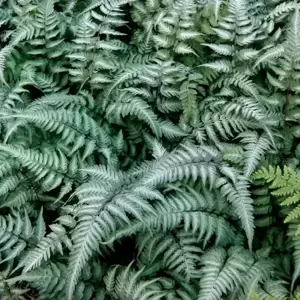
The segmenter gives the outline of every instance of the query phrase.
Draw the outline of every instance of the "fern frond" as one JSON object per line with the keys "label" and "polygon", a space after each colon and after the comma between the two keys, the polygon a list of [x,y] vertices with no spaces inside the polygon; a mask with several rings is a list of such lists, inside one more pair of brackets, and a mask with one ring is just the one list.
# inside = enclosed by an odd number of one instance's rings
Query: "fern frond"
{"label": "fern frond", "polygon": [[32,234],[31,228],[31,224],[26,211],[23,216],[19,213],[14,213],[11,215],[5,216],[1,216],[0,221],[1,226],[0,233],[0,252],[2,256],[1,263],[12,260],[19,256],[26,247]]}
{"label": "fern frond", "polygon": [[86,8],[79,14],[79,16],[87,13],[88,12],[93,10],[98,7],[100,8],[101,12],[107,15],[113,14],[116,10],[116,12],[118,11],[120,6],[127,4],[131,2],[133,2],[136,0],[115,0],[111,1],[103,0],[96,0]]}
{"label": "fern frond", "polygon": [[267,300],[271,298],[272,299],[288,299],[288,295],[289,293],[285,286],[284,287],[284,282],[279,280],[268,280],[263,286],[263,288],[258,291],[258,295],[259,295],[261,299],[265,299]]}
{"label": "fern frond", "polygon": [[[255,97],[258,93],[257,89],[251,79],[249,79],[249,76],[236,72],[238,73],[233,74],[233,76],[228,78],[225,78],[221,81],[224,82],[225,86],[228,85],[228,86],[232,85],[239,88],[246,93]],[[217,85],[220,85],[221,82],[218,82]]]}
{"label": "fern frond", "polygon": [[38,151],[30,149],[25,149],[20,146],[2,145],[4,144],[0,145],[0,150],[10,155],[18,160],[22,166],[26,167],[30,171],[36,176],[36,180],[40,180],[43,179],[43,185],[49,189],[52,189],[58,186],[61,182],[63,178],[63,174],[67,172],[66,159],[62,152],[56,153],[55,152],[49,153],[42,153]]}
{"label": "fern frond", "polygon": [[241,283],[241,279],[247,271],[252,260],[251,255],[241,248],[235,247],[237,248],[231,248],[227,251],[221,248],[213,248],[206,252],[202,257],[202,277],[200,281],[200,292],[197,299],[205,299],[216,300],[221,298],[222,294],[231,291]]}
{"label": "fern frond", "polygon": [[238,136],[242,138],[241,142],[247,145],[244,147],[245,151],[244,153],[246,160],[245,158],[244,174],[246,177],[250,177],[267,152],[271,150],[271,142],[266,134],[262,134],[260,137],[256,132],[244,132]]}
{"label": "fern frond", "polygon": [[183,83],[180,88],[180,99],[182,104],[183,110],[183,118],[185,122],[189,124],[189,123],[194,124],[197,122],[198,115],[197,112],[198,108],[197,101],[197,85],[202,77],[201,75],[195,74],[190,74],[188,80]]}
{"label": "fern frond", "polygon": [[140,98],[131,98],[129,103],[115,103],[108,106],[106,113],[107,118],[110,118],[112,114],[115,118],[120,119],[120,117],[132,116],[136,117],[140,120],[145,120],[157,137],[161,136],[161,131],[158,123],[157,122],[157,116],[153,112],[145,101]]}
{"label": "fern frond", "polygon": [[273,268],[274,267],[272,261],[264,258],[262,259],[257,261],[253,263],[247,271],[247,275],[243,278],[242,283],[237,293],[234,293],[235,297],[240,300],[245,299],[252,299],[253,291],[260,285],[271,279]]}
{"label": "fern frond", "polygon": [[197,245],[198,243],[196,237],[192,234],[185,232],[172,233],[166,236],[162,235],[141,237],[139,250],[141,253],[141,261],[146,264],[152,263],[159,255],[163,255],[162,262],[163,260],[163,267],[175,273],[183,273],[187,281],[193,278],[199,278],[199,272],[196,268],[198,260],[198,256],[203,250]]}
{"label": "fern frond", "polygon": [[137,271],[132,270],[131,264],[128,267],[120,271],[119,272],[120,266],[117,266],[108,271],[108,272],[104,279],[108,293],[113,297],[120,297],[120,299],[124,297],[132,299],[136,299],[151,300],[160,299],[165,296],[164,292],[158,289],[158,287],[155,283],[157,279],[148,280],[144,280],[140,279],[143,273],[143,269]]}
{"label": "fern frond", "polygon": [[284,2],[278,5],[268,14],[267,18],[271,19],[271,20],[277,17],[279,17],[284,14],[286,14],[294,10],[295,8],[295,3],[293,2]]}
{"label": "fern frond", "polygon": [[285,300],[298,280],[300,272],[300,204],[299,178],[300,150],[298,146],[300,111],[300,26],[299,5],[281,0],[41,0],[0,0],[0,150],[0,298],[4,300],[46,299],[89,300],[196,300],[249,300],[253,297],[266,300],[270,298]]}
{"label": "fern frond", "polygon": [[271,60],[279,58],[283,53],[284,53],[285,49],[283,45],[279,45],[275,47],[267,50],[264,54],[259,57],[254,66],[254,68],[258,66],[259,64],[263,63],[268,62]]}
{"label": "fern frond", "polygon": [[[100,241],[114,234],[118,222],[124,223],[130,223],[128,216],[131,215],[135,218],[141,220],[146,212],[151,215],[154,211],[151,205],[140,196],[138,191],[129,193],[125,187],[122,192],[122,187],[121,183],[117,183],[112,186],[108,186],[98,185],[92,182],[80,187],[76,193],[80,199],[81,207],[78,217],[78,223],[72,236],[73,242],[69,268],[70,280],[68,286],[68,297],[71,298],[80,273],[86,262],[91,255],[93,250],[98,249]],[[119,185],[119,190],[115,188]]]}
{"label": "fern frond", "polygon": [[158,120],[160,128],[164,137],[171,140],[173,139],[186,137],[187,135],[187,133],[178,126],[172,123],[171,121],[167,120]]}
{"label": "fern frond", "polygon": [[55,299],[55,297],[59,297],[64,288],[66,283],[65,274],[66,267],[60,263],[49,263],[48,265],[36,269],[24,274],[14,277],[7,279],[6,283],[10,285],[14,284],[17,282],[25,282],[40,292],[41,297],[47,297],[51,299]]}
{"label": "fern frond", "polygon": [[8,85],[5,79],[4,71],[5,69],[5,65],[6,57],[11,53],[12,49],[12,47],[8,45],[8,46],[3,47],[0,51],[0,81],[6,85]]}
{"label": "fern frond", "polygon": [[208,47],[210,48],[217,53],[221,55],[228,56],[232,56],[234,51],[234,47],[232,45],[228,44],[210,44],[204,43],[203,45]]}
{"label": "fern frond", "polygon": [[[132,224],[123,227],[118,230],[113,238],[108,241],[119,239],[125,236],[129,236],[138,232],[152,231],[159,232],[161,231],[166,232],[173,230],[183,222],[185,232],[187,233],[191,231],[197,236],[197,241],[202,241],[204,247],[214,233],[216,237],[215,241],[216,245],[225,245],[231,242],[234,234],[229,222],[223,217],[219,217],[218,215],[220,211],[227,212],[228,208],[224,198],[221,197],[217,192],[212,194],[208,190],[198,191],[187,187],[186,191],[182,190],[176,191],[176,193],[165,199],[164,202],[158,202],[154,207],[156,214],[142,221],[138,221]],[[222,233],[226,231],[227,233],[224,237]],[[213,201],[217,198],[217,202]]]}
{"label": "fern frond", "polygon": [[84,142],[91,141],[100,148],[107,148],[108,139],[103,129],[86,113],[76,108],[74,110],[61,108],[59,111],[49,107],[44,110],[41,102],[39,106],[34,106],[30,109],[24,111],[24,112],[15,114],[11,116],[20,120],[32,123],[36,126],[47,131],[56,133],[60,135],[62,140],[66,145],[73,144],[72,153],[76,152],[79,148],[88,145]]}
{"label": "fern frond", "polygon": [[23,267],[23,273],[25,274],[41,265],[43,261],[46,261],[50,259],[52,252],[59,251],[63,256],[63,245],[70,249],[72,245],[72,243],[67,234],[66,230],[63,225],[73,228],[76,223],[70,216],[65,216],[58,218],[59,223],[57,223],[50,225],[51,232],[41,239],[37,247],[29,251],[25,257],[20,261],[19,266]]}

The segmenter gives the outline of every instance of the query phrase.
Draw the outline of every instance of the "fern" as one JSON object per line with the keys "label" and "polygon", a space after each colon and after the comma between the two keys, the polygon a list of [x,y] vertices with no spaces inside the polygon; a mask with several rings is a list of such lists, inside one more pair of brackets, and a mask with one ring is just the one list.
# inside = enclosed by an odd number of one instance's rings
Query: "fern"
{"label": "fern", "polygon": [[198,259],[198,255],[202,252],[201,248],[197,244],[197,240],[194,235],[186,232],[180,232],[172,234],[166,236],[160,235],[154,237],[152,236],[141,237],[141,239],[137,245],[141,245],[138,250],[142,252],[141,261],[146,265],[152,264],[159,255],[163,254],[162,263],[163,264],[162,268],[177,273],[182,273],[188,282],[192,278],[199,278],[198,270],[196,268]]}
{"label": "fern", "polygon": [[121,299],[125,299],[129,297],[133,299],[143,299],[147,300],[154,299],[159,299],[163,297],[164,293],[158,289],[154,284],[156,280],[140,281],[139,278],[141,275],[143,270],[136,272],[130,270],[130,264],[126,269],[122,270],[119,274],[118,269],[119,265],[113,269],[109,271],[104,280],[108,293],[113,296],[115,295]]}
{"label": "fern", "polygon": [[299,131],[299,5],[293,1],[245,0],[212,1],[194,0],[102,0],[98,1],[68,0],[54,1],[0,0],[0,178],[0,299],[70,299],[74,300],[109,299],[236,300],[297,298],[297,286],[300,272],[298,172],[300,162]]}
{"label": "fern", "polygon": [[200,292],[198,296],[198,300],[204,297],[207,299],[220,299],[221,295],[229,289],[233,289],[240,283],[240,279],[243,275],[242,274],[246,272],[249,265],[245,264],[247,260],[249,264],[251,260],[249,258],[245,260],[246,253],[242,250],[238,248],[233,248],[227,251],[224,249],[220,249],[216,248],[209,251],[202,257],[202,262],[203,266],[201,270],[203,274],[200,283]]}
{"label": "fern", "polygon": [[271,142],[266,134],[259,137],[256,133],[250,133],[246,132],[239,135],[242,139],[241,142],[246,144],[244,153],[245,157],[245,161],[244,174],[247,178],[251,175],[258,165],[258,164],[266,153],[271,150]]}
{"label": "fern", "polygon": [[[270,183],[270,187],[272,190],[272,194],[276,197],[284,197],[284,199],[281,203],[282,206],[289,206],[297,204],[300,199],[298,199],[299,195],[298,188],[299,184],[298,182],[299,178],[296,172],[290,168],[286,167],[282,170],[277,167],[276,169],[271,166],[270,165],[269,169],[263,169],[257,172],[254,176],[254,178],[259,179],[263,179]],[[299,209],[297,205],[289,212],[284,221],[285,222],[289,222],[299,217]]]}
{"label": "fern", "polygon": [[58,218],[59,223],[57,223],[50,225],[51,233],[41,239],[40,240],[36,248],[30,250],[26,256],[20,261],[19,265],[23,267],[23,272],[25,273],[40,266],[43,261],[47,261],[51,256],[51,252],[58,251],[63,255],[63,244],[67,248],[71,248],[72,243],[68,236],[64,227],[65,226],[72,228],[75,224],[75,220],[68,216],[62,216]]}
{"label": "fern", "polygon": [[180,98],[182,103],[183,111],[183,118],[185,123],[189,123],[194,124],[196,123],[198,118],[197,91],[197,84],[200,79],[201,79],[201,75],[196,75],[198,74],[192,75],[194,74],[190,75],[189,76],[189,80],[184,82],[181,87],[180,90]]}

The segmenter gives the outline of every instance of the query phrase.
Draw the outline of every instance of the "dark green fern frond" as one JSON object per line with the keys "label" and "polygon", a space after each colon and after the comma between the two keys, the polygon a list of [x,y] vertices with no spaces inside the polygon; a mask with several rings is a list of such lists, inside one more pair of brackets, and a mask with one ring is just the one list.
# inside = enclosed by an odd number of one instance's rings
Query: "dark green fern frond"
{"label": "dark green fern frond", "polygon": [[[276,169],[271,166],[270,165],[269,169],[264,168],[258,171],[254,175],[254,179],[263,179],[267,181],[270,185],[270,189],[272,190],[272,195],[279,198],[282,206],[292,206],[286,217],[284,222],[290,222],[300,217],[300,209],[298,203],[300,199],[299,184],[300,177],[294,170],[285,166],[282,171],[278,166]],[[298,230],[296,234],[300,233]]]}

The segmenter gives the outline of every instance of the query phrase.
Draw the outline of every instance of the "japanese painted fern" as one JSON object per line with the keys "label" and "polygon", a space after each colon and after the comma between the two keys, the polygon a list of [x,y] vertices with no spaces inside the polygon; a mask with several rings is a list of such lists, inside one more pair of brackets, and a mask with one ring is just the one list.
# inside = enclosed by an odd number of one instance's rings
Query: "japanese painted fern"
{"label": "japanese painted fern", "polygon": [[[131,300],[210,300],[297,299],[300,272],[299,211],[299,182],[298,167],[300,158],[298,118],[300,18],[298,4],[293,1],[249,0],[208,1],[190,0],[2,0],[0,6],[0,299]],[[282,171],[280,164],[288,165]]]}

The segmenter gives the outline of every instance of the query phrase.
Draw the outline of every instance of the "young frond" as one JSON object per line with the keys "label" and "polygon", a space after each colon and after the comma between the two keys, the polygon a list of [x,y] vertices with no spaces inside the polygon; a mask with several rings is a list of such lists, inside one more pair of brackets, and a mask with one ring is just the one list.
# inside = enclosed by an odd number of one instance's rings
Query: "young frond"
{"label": "young frond", "polygon": [[[294,219],[299,219],[300,215],[300,203],[299,205],[300,197],[300,189],[299,191],[300,178],[299,174],[292,169],[286,166],[285,166],[282,171],[279,167],[275,168],[269,165],[269,169],[263,168],[255,173],[253,177],[257,180],[263,179],[268,183],[271,190],[272,195],[279,198],[281,207],[282,206],[290,208],[286,211],[286,215],[284,221],[286,223],[293,223]],[[300,225],[297,225],[297,230],[295,233],[297,236],[300,232]]]}

